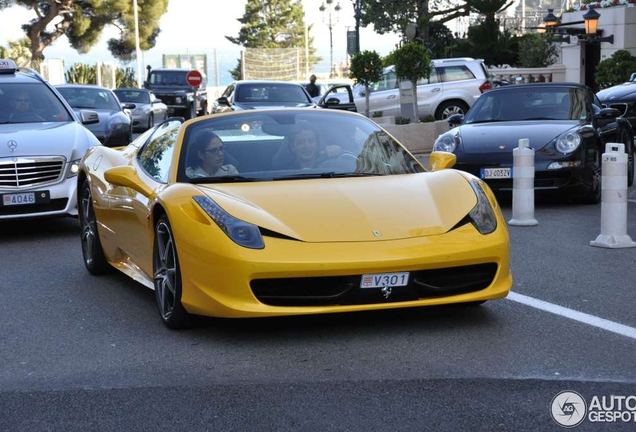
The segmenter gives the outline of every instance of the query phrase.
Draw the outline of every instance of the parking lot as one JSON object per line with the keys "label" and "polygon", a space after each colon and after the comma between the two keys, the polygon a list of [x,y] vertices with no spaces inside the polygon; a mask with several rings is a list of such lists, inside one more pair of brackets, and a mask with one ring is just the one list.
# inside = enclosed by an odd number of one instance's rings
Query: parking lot
{"label": "parking lot", "polygon": [[[83,425],[85,430],[165,430],[164,415],[186,430],[561,430],[549,415],[550,400],[562,390],[575,390],[588,399],[596,395],[632,395],[635,382],[636,324],[634,286],[636,248],[608,249],[588,245],[599,234],[601,205],[577,205],[538,200],[535,215],[540,225],[532,227],[510,227],[513,290],[508,299],[486,303],[480,307],[435,307],[396,311],[272,319],[236,320],[203,319],[198,328],[177,332],[167,330],[157,317],[153,292],[119,274],[96,278],[87,274],[82,262],[77,221],[70,219],[0,223],[0,258],[3,263],[0,284],[2,293],[0,351],[0,431],[65,430],[64,424]],[[576,430],[633,430],[633,423],[595,424],[587,420]],[[627,233],[636,239],[636,202],[629,202]],[[511,217],[510,203],[501,202],[507,220]]]}

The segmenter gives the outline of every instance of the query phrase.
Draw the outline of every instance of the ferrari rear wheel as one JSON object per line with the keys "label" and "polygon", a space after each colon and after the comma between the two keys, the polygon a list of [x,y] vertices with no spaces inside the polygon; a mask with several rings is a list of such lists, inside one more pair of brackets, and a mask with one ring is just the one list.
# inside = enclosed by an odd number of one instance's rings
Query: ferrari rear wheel
{"label": "ferrari rear wheel", "polygon": [[79,216],[81,227],[81,240],[83,257],[85,266],[90,273],[94,275],[102,275],[110,272],[112,268],[105,258],[97,229],[97,223],[94,211],[90,186],[88,179],[85,179],[82,185],[80,196],[79,211]]}
{"label": "ferrari rear wheel", "polygon": [[162,215],[158,220],[155,226],[155,235],[153,253],[153,279],[157,303],[160,315],[165,325],[172,329],[184,328],[191,325],[192,317],[181,304],[182,289],[179,262],[171,228],[167,215]]}

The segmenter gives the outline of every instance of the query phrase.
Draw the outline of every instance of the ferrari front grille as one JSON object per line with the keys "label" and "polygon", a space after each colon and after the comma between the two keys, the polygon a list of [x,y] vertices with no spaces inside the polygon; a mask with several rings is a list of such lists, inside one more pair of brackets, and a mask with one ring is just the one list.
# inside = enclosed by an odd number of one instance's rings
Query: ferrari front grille
{"label": "ferrari front grille", "polygon": [[251,289],[258,300],[265,304],[275,306],[310,306],[349,305],[407,301],[429,298],[442,297],[478,291],[487,288],[494,280],[498,267],[496,263],[483,264],[436,269],[411,271],[408,286],[392,287],[390,296],[386,296],[381,289],[360,288],[361,275],[322,277],[259,279],[251,281]]}
{"label": "ferrari front grille", "polygon": [[61,157],[40,157],[36,158],[10,158],[0,159],[0,188],[18,188],[49,184],[59,181],[63,175],[66,159]]}

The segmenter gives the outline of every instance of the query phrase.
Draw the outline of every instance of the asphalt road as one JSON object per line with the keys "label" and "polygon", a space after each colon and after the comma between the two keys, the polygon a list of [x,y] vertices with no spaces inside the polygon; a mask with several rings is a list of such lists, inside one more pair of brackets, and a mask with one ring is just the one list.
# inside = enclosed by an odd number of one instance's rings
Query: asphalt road
{"label": "asphalt road", "polygon": [[[551,400],[562,390],[578,391],[589,404],[593,396],[636,395],[636,291],[635,274],[636,248],[604,249],[588,245],[600,232],[600,207],[538,201],[535,213],[539,226],[510,228],[513,293],[508,299],[490,302],[478,307],[438,307],[365,313],[269,319],[235,320],[203,319],[195,330],[169,331],[158,318],[153,292],[119,274],[91,277],[83,268],[77,220],[0,222],[0,431],[425,431],[562,431],[550,414]],[[592,423],[588,418],[574,430],[635,430],[636,422]],[[636,240],[636,203],[629,203],[627,233]],[[502,203],[507,220],[511,217],[510,203]]]}

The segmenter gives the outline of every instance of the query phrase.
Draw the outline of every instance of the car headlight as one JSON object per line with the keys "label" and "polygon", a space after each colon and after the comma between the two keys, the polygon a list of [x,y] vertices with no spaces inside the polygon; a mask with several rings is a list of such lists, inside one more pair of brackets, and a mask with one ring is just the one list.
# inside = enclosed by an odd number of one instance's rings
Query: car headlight
{"label": "car headlight", "polygon": [[205,196],[196,196],[192,198],[234,242],[242,246],[253,249],[264,249],[264,244],[260,231],[257,226],[234,217],[228,213],[209,197]]}
{"label": "car headlight", "polygon": [[81,159],[76,159],[71,162],[69,168],[68,175],[67,173],[67,178],[71,178],[77,175],[79,170],[79,166]]}
{"label": "car headlight", "polygon": [[175,100],[176,103],[179,104],[183,102],[183,101],[182,97],[176,97]]}
{"label": "car headlight", "polygon": [[488,234],[494,231],[497,226],[496,216],[491,204],[482,186],[478,180],[472,179],[474,180],[470,180],[470,184],[474,191],[477,197],[477,203],[473,209],[469,212],[469,216],[476,229],[482,234]]}
{"label": "car headlight", "polygon": [[433,151],[443,151],[452,153],[456,149],[459,144],[461,140],[459,132],[453,132],[444,134],[438,137],[433,146]]}
{"label": "car headlight", "polygon": [[577,132],[569,131],[559,136],[556,141],[556,150],[564,154],[570,153],[576,150],[580,145],[582,140],[581,135]]}

